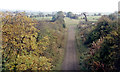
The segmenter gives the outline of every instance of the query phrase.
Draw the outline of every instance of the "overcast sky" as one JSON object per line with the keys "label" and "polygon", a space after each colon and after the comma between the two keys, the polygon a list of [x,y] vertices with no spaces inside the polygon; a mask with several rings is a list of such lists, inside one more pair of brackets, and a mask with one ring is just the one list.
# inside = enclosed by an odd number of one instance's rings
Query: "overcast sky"
{"label": "overcast sky", "polygon": [[118,10],[118,1],[120,0],[0,0],[0,9],[16,10],[25,10],[40,11],[45,12],[60,11],[64,11],[69,12],[67,11],[78,12],[113,12]]}

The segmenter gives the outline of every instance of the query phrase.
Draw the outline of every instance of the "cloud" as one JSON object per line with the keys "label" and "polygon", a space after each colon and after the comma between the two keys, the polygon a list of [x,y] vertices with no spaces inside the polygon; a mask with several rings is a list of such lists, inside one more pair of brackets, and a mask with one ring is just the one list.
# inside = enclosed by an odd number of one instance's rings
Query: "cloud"
{"label": "cloud", "polygon": [[60,10],[65,11],[80,12],[86,11],[87,12],[113,12],[117,10],[118,8],[118,0],[1,0],[0,3],[0,9],[4,9],[15,10],[25,10],[40,11],[47,11],[45,12],[49,11],[47,12],[54,11],[58,11]]}

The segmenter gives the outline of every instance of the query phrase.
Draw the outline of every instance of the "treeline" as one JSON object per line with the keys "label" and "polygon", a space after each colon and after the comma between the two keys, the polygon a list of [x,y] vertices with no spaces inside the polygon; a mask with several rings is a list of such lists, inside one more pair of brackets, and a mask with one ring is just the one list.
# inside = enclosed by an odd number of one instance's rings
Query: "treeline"
{"label": "treeline", "polygon": [[99,72],[108,72],[119,71],[120,69],[120,52],[119,45],[120,39],[119,41],[120,37],[120,31],[118,31],[120,27],[120,24],[119,26],[117,16],[116,14],[112,14],[107,16],[103,16],[93,25],[94,24],[88,25],[87,24],[85,28],[83,28],[82,27],[81,23],[78,27],[82,28],[80,29],[78,29],[83,31],[79,31],[81,37],[83,41],[83,44],[88,47],[89,51],[88,51],[82,54],[85,56],[83,60],[83,68],[82,68],[83,70]]}
{"label": "treeline", "polygon": [[[32,18],[36,17],[34,18],[39,17],[56,17],[58,13],[60,16],[60,12],[63,16],[64,17],[68,17],[72,19],[78,19],[80,15],[78,14],[74,14],[71,12],[65,12],[59,11],[57,12],[49,13],[45,14],[44,12],[32,13],[27,13],[26,11],[25,15],[31,18]],[[12,12],[15,13],[16,13],[16,12]],[[17,12],[17,13],[18,13],[19,12]]]}
{"label": "treeline", "polygon": [[66,17],[68,17],[72,19],[78,19],[79,18],[77,14],[73,14],[72,12],[67,12],[66,15]]}
{"label": "treeline", "polygon": [[59,63],[62,58],[64,52],[65,36],[65,29],[64,25],[63,27],[64,21],[57,20],[53,22],[49,21],[40,21],[33,19],[30,18],[26,16],[24,12],[22,13],[16,13],[14,16],[12,13],[8,12],[9,13],[1,13],[2,25],[2,54],[2,64],[3,72],[6,71],[22,71],[27,70],[25,71],[30,71],[37,70],[35,71],[47,70],[51,70],[55,68],[58,63]]}
{"label": "treeline", "polygon": [[27,16],[31,18],[36,17],[52,17],[54,15],[52,14],[42,14],[44,13],[35,14],[31,13],[33,14],[28,14],[26,13]]}

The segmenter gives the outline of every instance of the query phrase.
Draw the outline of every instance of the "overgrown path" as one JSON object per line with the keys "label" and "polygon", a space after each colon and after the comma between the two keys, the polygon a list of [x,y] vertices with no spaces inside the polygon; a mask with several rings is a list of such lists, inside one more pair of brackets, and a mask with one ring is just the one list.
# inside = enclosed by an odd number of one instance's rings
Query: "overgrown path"
{"label": "overgrown path", "polygon": [[78,70],[78,66],[79,64],[78,63],[77,54],[75,46],[75,29],[76,25],[71,25],[70,27],[69,25],[68,33],[68,37],[66,50],[64,60],[62,66],[62,70]]}

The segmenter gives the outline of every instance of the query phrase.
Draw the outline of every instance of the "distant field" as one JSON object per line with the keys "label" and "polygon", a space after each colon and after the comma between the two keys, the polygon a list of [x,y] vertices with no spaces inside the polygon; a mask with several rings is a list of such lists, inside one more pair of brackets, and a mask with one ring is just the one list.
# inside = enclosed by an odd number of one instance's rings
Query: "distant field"
{"label": "distant field", "polygon": [[[87,16],[88,21],[96,21],[102,16]],[[79,17],[80,22],[81,21],[84,21],[84,19],[81,19],[85,16],[83,16]]]}
{"label": "distant field", "polygon": [[31,19],[43,20],[51,20],[53,18],[51,17],[34,17]]}
{"label": "distant field", "polygon": [[66,26],[78,24],[80,20],[78,19],[71,19],[67,17],[64,18],[66,25]]}
{"label": "distant field", "polygon": [[[85,16],[81,16],[81,17],[78,18],[80,19],[71,19],[67,17],[64,18],[65,21],[67,26],[70,25],[78,24],[80,21],[86,21],[82,18]],[[88,21],[96,21],[102,16],[87,16]]]}
{"label": "distant field", "polygon": [[[77,24],[81,21],[86,21],[83,19],[81,19],[85,16],[81,16],[81,17],[78,18],[80,19],[71,19],[67,17],[64,18],[65,21],[67,26],[73,24],[71,25]],[[89,22],[90,21],[96,21],[102,16],[87,16]],[[31,19],[44,20],[52,20],[52,17],[34,17]]]}

